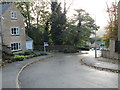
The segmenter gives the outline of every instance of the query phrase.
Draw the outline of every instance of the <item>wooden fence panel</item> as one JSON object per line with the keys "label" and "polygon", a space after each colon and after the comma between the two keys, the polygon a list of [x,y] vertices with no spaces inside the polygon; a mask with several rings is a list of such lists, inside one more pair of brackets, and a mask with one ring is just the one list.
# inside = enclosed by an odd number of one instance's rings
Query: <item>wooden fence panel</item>
{"label": "wooden fence panel", "polygon": [[[50,46],[46,47],[46,50],[51,51],[49,50],[53,50],[64,51],[65,49],[76,50],[77,50],[77,48],[73,46],[63,45],[57,45],[53,46]],[[42,50],[43,52],[44,47],[41,45],[37,45],[39,46],[34,46],[34,49],[37,50]]]}

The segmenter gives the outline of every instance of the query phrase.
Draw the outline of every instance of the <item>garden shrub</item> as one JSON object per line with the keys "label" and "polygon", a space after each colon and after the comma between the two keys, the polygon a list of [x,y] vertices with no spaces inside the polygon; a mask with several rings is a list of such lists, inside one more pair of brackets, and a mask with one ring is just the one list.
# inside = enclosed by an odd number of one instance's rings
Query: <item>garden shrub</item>
{"label": "garden shrub", "polygon": [[4,60],[4,63],[12,63],[12,61],[10,60]]}
{"label": "garden shrub", "polygon": [[23,53],[25,54],[23,55],[31,55],[36,54],[32,51],[28,51]]}
{"label": "garden shrub", "polygon": [[16,55],[13,57],[17,60],[15,61],[23,61],[26,57],[27,56],[21,55]]}
{"label": "garden shrub", "polygon": [[9,56],[5,56],[3,59],[3,63],[5,60],[11,60],[12,62],[16,61],[14,57]]}
{"label": "garden shrub", "polygon": [[45,52],[41,52],[40,55],[49,55]]}
{"label": "garden shrub", "polygon": [[62,52],[67,53],[74,53],[79,52],[77,50],[67,49],[68,48],[64,49],[64,51]]}
{"label": "garden shrub", "polygon": [[19,53],[15,55],[21,55],[21,56],[26,54],[23,53]]}

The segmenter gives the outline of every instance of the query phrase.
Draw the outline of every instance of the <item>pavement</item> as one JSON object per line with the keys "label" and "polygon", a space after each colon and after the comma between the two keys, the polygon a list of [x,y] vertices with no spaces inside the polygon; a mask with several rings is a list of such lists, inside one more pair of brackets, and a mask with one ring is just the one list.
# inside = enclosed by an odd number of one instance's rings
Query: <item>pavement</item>
{"label": "pavement", "polygon": [[96,59],[94,56],[94,51],[90,51],[90,52],[87,53],[89,54],[84,55],[83,59],[81,60],[81,64],[82,63],[88,66],[96,68],[96,69],[108,71],[120,73],[120,66],[119,68],[120,63],[117,62],[117,60],[114,60],[100,57],[100,51],[98,51],[98,56]]}
{"label": "pavement", "polygon": [[45,58],[49,57],[52,55],[48,55],[46,56],[42,56],[36,57],[29,59],[23,60],[25,61],[14,62],[10,64],[8,64],[4,67],[2,67],[2,69],[0,73],[1,76],[2,74],[2,81],[1,79],[2,83],[2,88],[16,88],[16,78],[18,73],[22,67],[30,62],[39,60]]}

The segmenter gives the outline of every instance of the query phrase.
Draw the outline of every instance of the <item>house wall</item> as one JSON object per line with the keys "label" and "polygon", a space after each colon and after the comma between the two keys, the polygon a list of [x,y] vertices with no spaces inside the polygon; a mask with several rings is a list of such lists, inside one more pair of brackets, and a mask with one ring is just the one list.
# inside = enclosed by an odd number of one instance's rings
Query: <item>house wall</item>
{"label": "house wall", "polygon": [[[16,7],[14,4],[10,6],[8,10],[6,10],[6,11],[3,15],[4,20],[3,21],[3,28],[2,26],[3,34],[3,43],[9,47],[10,47],[11,43],[14,42],[21,42],[21,49],[24,50],[26,49],[26,44],[25,33],[24,18],[20,12]],[[10,32],[10,28],[12,27],[19,27],[20,29],[20,35],[18,36],[12,36]],[[16,11],[17,13],[17,19],[15,20],[11,19],[11,11]]]}

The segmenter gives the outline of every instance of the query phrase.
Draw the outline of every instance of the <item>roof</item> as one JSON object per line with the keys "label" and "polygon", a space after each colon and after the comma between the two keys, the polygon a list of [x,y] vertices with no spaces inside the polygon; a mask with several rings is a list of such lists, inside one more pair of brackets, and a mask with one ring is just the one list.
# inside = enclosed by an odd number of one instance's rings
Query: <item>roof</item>
{"label": "roof", "polygon": [[34,40],[27,35],[26,36],[26,41],[32,41]]}
{"label": "roof", "polygon": [[4,12],[13,4],[11,3],[6,3],[4,4],[0,4],[0,15],[4,14]]}

